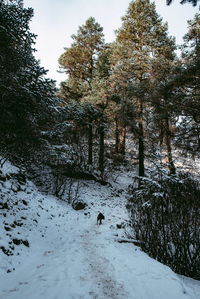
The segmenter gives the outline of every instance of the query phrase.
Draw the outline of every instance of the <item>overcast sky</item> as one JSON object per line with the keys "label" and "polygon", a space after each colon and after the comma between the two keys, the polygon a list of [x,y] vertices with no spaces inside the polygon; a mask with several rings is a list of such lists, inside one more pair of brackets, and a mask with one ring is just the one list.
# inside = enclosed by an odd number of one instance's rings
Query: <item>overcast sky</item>
{"label": "overcast sky", "polygon": [[[78,27],[84,24],[87,19],[91,16],[95,17],[96,20],[104,29],[105,38],[106,42],[112,42],[115,38],[114,30],[118,29],[121,25],[121,17],[125,14],[131,0],[24,0],[25,7],[32,7],[34,10],[34,16],[31,23],[31,32],[38,34],[35,47],[36,47],[37,51],[35,55],[41,62],[42,66],[49,70],[48,75],[51,78],[57,81],[57,84],[66,79],[66,75],[58,73],[58,59],[64,51],[64,47],[69,47],[72,42],[71,35],[76,34]],[[198,7],[193,8],[191,4],[180,5],[179,0],[175,0],[171,6],[166,6],[166,0],[157,0],[155,1],[158,14],[162,17],[164,22],[167,21],[169,26],[169,34],[175,36],[178,44],[182,43],[182,37],[187,31],[187,20],[192,19],[198,11]]]}

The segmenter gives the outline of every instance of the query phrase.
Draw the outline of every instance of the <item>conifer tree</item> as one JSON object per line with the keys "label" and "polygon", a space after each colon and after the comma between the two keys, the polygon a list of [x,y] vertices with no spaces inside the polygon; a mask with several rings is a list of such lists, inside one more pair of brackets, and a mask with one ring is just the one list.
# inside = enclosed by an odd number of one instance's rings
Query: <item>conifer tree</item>
{"label": "conifer tree", "polygon": [[[85,24],[79,27],[76,35],[72,35],[73,42],[70,48],[66,48],[64,52],[59,59],[59,63],[60,65],[69,77],[70,82],[73,82],[73,86],[68,86],[68,91],[75,92],[77,95],[77,90],[80,95],[80,99],[87,95],[92,89],[92,80],[93,80],[96,67],[96,63],[99,55],[102,51],[104,42],[103,35],[103,28],[97,23],[93,17],[92,17],[87,20]],[[93,158],[93,118],[91,114],[88,126],[88,164],[92,164]]]}
{"label": "conifer tree", "polygon": [[125,154],[126,136],[127,127],[129,126],[133,127],[135,115],[134,107],[132,103],[131,90],[132,82],[131,84],[132,75],[130,71],[130,66],[126,58],[126,49],[119,43],[115,42],[112,46],[112,53],[110,58],[112,66],[111,81],[111,85],[113,92],[112,102],[113,108],[113,115],[115,126],[115,152],[118,153]]}
{"label": "conifer tree", "polygon": [[196,122],[200,122],[199,112],[199,108],[200,80],[200,72],[199,68],[200,64],[200,14],[196,14],[193,20],[188,21],[189,28],[188,32],[184,37],[184,44],[182,48],[182,56],[184,65],[186,68],[190,68],[192,66],[196,68],[193,68],[193,72],[194,71],[190,79],[191,79],[189,86],[190,96],[190,101],[186,109],[189,109],[190,112]]}
{"label": "conifer tree", "polygon": [[3,146],[14,155],[17,153],[21,155],[26,155],[33,147],[37,147],[40,137],[40,126],[48,122],[50,111],[50,106],[53,106],[52,100],[54,95],[53,81],[45,78],[47,71],[43,68],[35,58],[33,54],[35,50],[33,46],[35,42],[35,35],[29,31],[29,23],[33,15],[33,8],[24,8],[23,0],[0,1],[0,129],[0,145]]}
{"label": "conifer tree", "polygon": [[200,142],[199,138],[200,134],[200,116],[199,107],[200,85],[200,14],[196,14],[193,20],[188,21],[188,33],[184,37],[184,43],[182,47],[182,63],[183,63],[181,75],[181,79],[175,85],[177,89],[181,85],[184,94],[182,98],[181,105],[181,112],[184,121],[181,123],[179,129],[181,129],[181,136],[185,131],[185,145],[188,151],[194,155],[199,153],[200,146]]}
{"label": "conifer tree", "polygon": [[[179,107],[178,103],[179,99],[178,94],[173,94],[171,90],[166,88],[166,89],[158,93],[156,98],[152,98],[154,110],[154,118],[156,122],[155,124],[158,128],[160,132],[159,133],[160,146],[165,143],[166,162],[169,169],[170,174],[175,174],[175,167],[173,162],[171,141],[173,134],[171,129],[173,121],[177,115],[177,107]],[[163,86],[167,84],[169,78],[177,65],[178,61],[175,55],[175,44],[167,45],[166,41],[167,52],[164,52],[153,59],[152,64],[152,74],[151,85],[152,95],[156,92],[159,86]]]}
{"label": "conifer tree", "polygon": [[130,3],[126,14],[122,19],[122,26],[117,32],[117,42],[121,50],[121,58],[119,59],[120,63],[125,69],[129,87],[132,91],[132,101],[137,106],[138,122],[139,163],[139,176],[145,176],[144,165],[145,151],[144,144],[144,114],[145,104],[150,98],[148,91],[149,80],[151,79],[152,71],[152,59],[161,55],[170,55],[171,51],[170,49],[174,46],[174,40],[168,37],[167,32],[167,24],[163,24],[162,20],[156,12],[154,3],[152,3],[148,0],[135,0]]}
{"label": "conifer tree", "polygon": [[101,53],[98,58],[94,75],[92,82],[92,87],[91,91],[86,98],[92,104],[98,109],[99,113],[95,123],[99,136],[99,150],[98,169],[100,170],[102,179],[104,178],[104,157],[105,147],[104,142],[106,130],[108,123],[108,119],[110,100],[111,96],[110,79],[110,44],[105,44],[103,49]]}

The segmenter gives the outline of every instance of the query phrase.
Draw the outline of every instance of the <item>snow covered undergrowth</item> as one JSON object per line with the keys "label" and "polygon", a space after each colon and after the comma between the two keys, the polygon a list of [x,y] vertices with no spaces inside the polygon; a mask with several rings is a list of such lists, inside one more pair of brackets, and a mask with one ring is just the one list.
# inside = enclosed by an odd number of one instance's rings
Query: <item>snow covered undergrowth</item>
{"label": "snow covered undergrowth", "polygon": [[[19,184],[19,178],[15,178],[19,170],[7,163],[2,171],[0,183],[1,190],[0,221],[0,247],[4,249],[0,251],[0,299],[6,299],[10,298],[17,299],[62,299],[97,298],[102,299],[107,298],[122,299],[193,299],[200,298],[200,282],[177,275],[167,267],[149,257],[136,246],[130,243],[121,243],[117,241],[127,237],[122,225],[128,221],[128,215],[126,210],[125,189],[131,176],[126,175],[118,177],[116,182],[109,186],[102,186],[98,183],[81,181],[80,198],[88,204],[86,209],[79,211],[75,211],[66,202],[60,201],[51,196],[45,196],[38,192],[37,188],[30,182]],[[95,223],[98,212],[102,212],[105,216],[103,224],[99,226]]]}

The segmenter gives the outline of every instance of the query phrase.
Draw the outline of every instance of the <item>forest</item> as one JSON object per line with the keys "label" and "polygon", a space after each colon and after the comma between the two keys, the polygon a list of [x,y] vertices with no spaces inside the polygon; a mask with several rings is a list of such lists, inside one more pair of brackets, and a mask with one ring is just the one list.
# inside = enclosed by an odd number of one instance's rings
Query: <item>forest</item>
{"label": "forest", "polygon": [[[65,48],[58,60],[60,72],[66,73],[66,80],[61,83],[59,89],[35,56],[35,47],[36,35],[30,31],[30,22],[34,15],[33,9],[24,7],[23,0],[0,0],[0,168],[8,161],[20,168],[24,176],[33,181],[42,192],[54,195],[60,200],[74,206],[76,200],[70,193],[73,183],[79,180],[88,180],[104,186],[110,186],[110,175],[122,169],[127,172],[134,169],[132,182],[128,187],[127,207],[130,226],[143,251],[162,263],[171,267],[175,272],[199,280],[200,276],[200,52],[200,13],[196,14],[193,20],[188,20],[188,31],[181,46],[176,45],[175,38],[168,33],[168,26],[158,14],[154,3],[149,0],[132,0],[121,22],[121,27],[116,29],[116,39],[111,43],[105,43],[103,28],[93,17],[88,18],[71,37],[72,42],[70,47]],[[180,5],[186,2],[196,5],[198,1],[180,1]],[[183,161],[190,161],[194,168],[188,167]],[[173,5],[173,1],[167,1],[166,5]],[[0,170],[0,182],[4,179]]]}

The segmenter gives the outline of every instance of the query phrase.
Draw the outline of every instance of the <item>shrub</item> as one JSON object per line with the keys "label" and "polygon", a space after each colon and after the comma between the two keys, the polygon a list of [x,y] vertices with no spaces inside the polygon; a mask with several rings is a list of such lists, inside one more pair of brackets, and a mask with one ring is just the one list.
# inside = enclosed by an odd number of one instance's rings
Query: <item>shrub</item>
{"label": "shrub", "polygon": [[200,186],[199,182],[194,180],[187,175],[180,174],[179,176],[168,177],[160,181],[154,181],[147,178],[140,178],[139,188],[130,187],[131,196],[128,204],[132,226],[136,237],[140,241],[142,249],[152,257],[169,266],[176,272],[180,274],[192,277],[196,279],[200,279]]}

